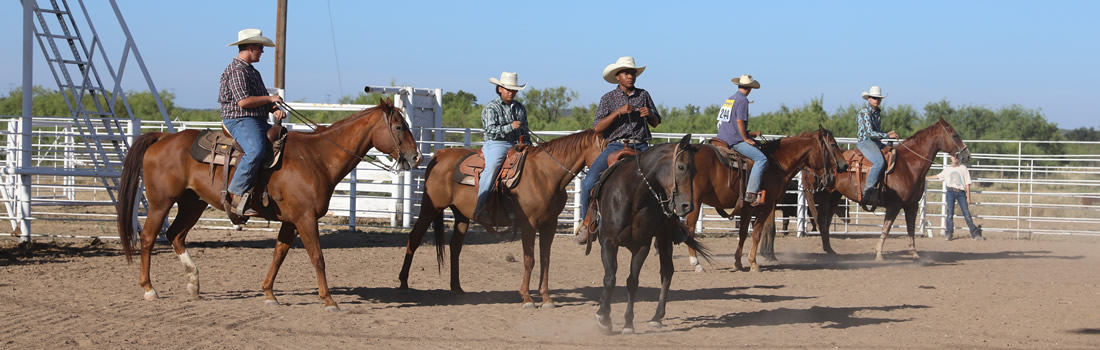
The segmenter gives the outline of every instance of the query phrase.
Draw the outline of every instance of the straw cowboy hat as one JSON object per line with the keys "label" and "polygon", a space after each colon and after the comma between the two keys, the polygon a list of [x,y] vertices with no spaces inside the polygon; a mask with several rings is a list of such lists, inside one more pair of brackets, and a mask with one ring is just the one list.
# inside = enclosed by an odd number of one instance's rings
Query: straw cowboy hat
{"label": "straw cowboy hat", "polygon": [[869,92],[864,92],[860,95],[863,99],[867,99],[868,97],[885,98],[887,97],[887,94],[883,94],[880,87],[878,86],[871,86],[869,90]]}
{"label": "straw cowboy hat", "polygon": [[602,74],[603,78],[608,82],[614,84],[618,84],[616,77],[619,71],[626,69],[635,69],[636,71],[635,76],[639,76],[646,68],[645,66],[637,67],[634,58],[629,56],[619,57],[616,62],[605,67]]}
{"label": "straw cowboy hat", "polygon": [[754,80],[751,75],[742,75],[738,78],[732,78],[731,82],[740,87],[759,89],[760,85],[758,81]]}
{"label": "straw cowboy hat", "polygon": [[509,90],[523,90],[527,84],[519,85],[518,82],[518,78],[517,73],[513,72],[502,72],[499,80],[495,78],[489,77],[489,82],[495,85],[503,87]]}
{"label": "straw cowboy hat", "polygon": [[262,36],[262,31],[258,29],[250,29],[252,28],[239,31],[238,36],[238,41],[226,45],[229,46],[235,46],[243,44],[261,44],[266,47],[274,47],[275,43],[270,39]]}

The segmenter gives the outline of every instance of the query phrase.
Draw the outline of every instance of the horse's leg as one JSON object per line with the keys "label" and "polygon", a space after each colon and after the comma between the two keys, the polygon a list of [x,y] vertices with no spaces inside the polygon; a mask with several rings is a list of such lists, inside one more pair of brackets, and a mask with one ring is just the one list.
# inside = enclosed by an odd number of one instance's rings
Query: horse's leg
{"label": "horse's leg", "polygon": [[605,274],[603,280],[603,292],[600,299],[600,305],[596,315],[597,325],[600,330],[609,335],[613,327],[609,316],[612,293],[615,287],[616,280],[617,260],[617,255],[618,247],[608,243],[605,238],[601,243],[601,258]]}
{"label": "horse's leg", "polygon": [[284,222],[281,226],[279,231],[271,265],[263,283],[262,287],[265,297],[264,304],[271,305],[278,305],[277,299],[273,292],[274,281],[283,262],[297,234],[296,228],[292,223]]}
{"label": "horse's leg", "polygon": [[905,217],[906,225],[909,241],[909,246],[908,246],[910,254],[913,259],[919,259],[920,257],[917,252],[915,246],[915,231],[916,225],[915,225],[918,202],[903,208]]}
{"label": "horse's leg", "polygon": [[634,316],[634,305],[636,301],[636,293],[638,288],[640,271],[649,253],[650,244],[642,244],[636,251],[632,251],[630,273],[626,280],[626,284],[628,296],[627,301],[626,310],[624,314],[625,321],[621,334],[634,334],[634,328],[633,322]]}
{"label": "horse's leg", "polygon": [[888,235],[890,229],[893,223],[900,211],[900,207],[888,206],[886,208],[883,226],[881,236],[876,248],[876,261],[883,261],[883,249],[884,243]]}
{"label": "horse's leg", "polygon": [[672,256],[672,243],[670,239],[664,238],[658,238],[657,244],[660,262],[661,290],[657,307],[655,314],[648,324],[650,328],[659,328],[663,327],[662,319],[665,315],[665,311],[667,299],[672,277],[674,273],[674,268]]}
{"label": "horse's leg", "polygon": [[741,258],[743,253],[743,247],[748,234],[749,222],[751,215],[747,215],[744,210],[741,214],[738,226],[738,231],[739,237],[738,246],[735,252],[735,271],[739,271],[743,269],[743,266],[741,262]]}
{"label": "horse's leg", "polygon": [[[432,225],[438,215],[442,215],[440,211],[434,207],[427,194],[422,201],[420,214],[417,219],[412,230],[409,235],[403,264],[399,275],[400,289],[408,289],[408,279],[414,254],[417,248],[421,245],[423,237],[430,225]],[[442,242],[436,242],[436,244],[442,244]]]}
{"label": "horse's leg", "polygon": [[754,237],[760,236],[759,240],[754,239],[754,246],[757,241],[759,242],[758,254],[766,261],[771,262],[778,262],[774,252],[774,242],[776,235],[777,228],[774,222],[775,216],[775,211],[772,211],[764,222],[763,229],[760,230],[761,234],[756,236],[755,232],[758,230],[754,230]]}
{"label": "horse's leg", "polygon": [[539,229],[540,261],[540,285],[539,290],[542,300],[541,308],[555,308],[556,306],[551,298],[549,286],[549,277],[551,250],[557,224],[556,220],[544,225]]}
{"label": "horse's leg", "polygon": [[523,257],[524,273],[519,290],[523,303],[522,307],[526,309],[532,309],[537,307],[530,295],[530,281],[534,266],[534,250],[535,232],[529,225],[525,225],[521,228]]}
{"label": "horse's leg", "polygon": [[319,235],[316,218],[311,217],[294,223],[299,233],[303,245],[306,250],[315,269],[316,276],[318,283],[318,295],[325,303],[325,311],[339,311],[339,308],[330,295],[327,282],[324,257],[319,242]]}
{"label": "horse's leg", "polygon": [[144,299],[149,300],[154,300],[160,297],[152,285],[150,275],[151,253],[157,236],[172,205],[171,200],[158,200],[153,198],[149,198],[149,209],[147,218],[140,234],[141,248],[141,266],[139,280],[139,284],[144,290]]}
{"label": "horse's leg", "polygon": [[[702,209],[700,208],[701,203],[695,203],[695,207],[696,209],[685,216],[685,222],[688,229],[688,235],[691,237],[695,237],[696,224],[701,214]],[[694,268],[696,272],[703,272],[705,271],[704,267],[700,264],[696,251],[692,248],[688,246],[689,262]]]}
{"label": "horse's leg", "polygon": [[[756,259],[760,243],[762,239],[762,235],[766,234],[764,231],[772,221],[773,216],[769,215],[767,219],[761,220],[758,212],[757,218],[753,224],[752,241],[749,254],[750,272],[759,272],[761,271]],[[769,226],[774,226],[773,224]]]}
{"label": "horse's leg", "polygon": [[166,232],[166,237],[171,243],[175,252],[183,265],[188,277],[188,283],[186,289],[192,299],[199,299],[199,272],[197,266],[189,255],[186,250],[185,243],[186,236],[189,231],[197,222],[202,215],[204,210],[208,205],[200,199],[192,192],[190,192],[177,202],[177,214],[175,219]]}
{"label": "horse's leg", "polygon": [[[837,253],[831,248],[830,237],[831,221],[839,203],[840,193],[823,193],[820,197],[816,194],[813,195],[814,200],[809,205],[812,212],[811,214],[817,223],[817,228],[821,236],[822,247],[825,252],[830,255],[834,255]],[[813,202],[821,203],[819,205]]]}
{"label": "horse's leg", "polygon": [[464,243],[464,239],[467,234],[470,221],[464,217],[456,215],[453,234],[449,244],[451,253],[450,261],[451,265],[451,279],[450,281],[451,291],[458,294],[465,294],[460,283],[460,268],[459,257]]}

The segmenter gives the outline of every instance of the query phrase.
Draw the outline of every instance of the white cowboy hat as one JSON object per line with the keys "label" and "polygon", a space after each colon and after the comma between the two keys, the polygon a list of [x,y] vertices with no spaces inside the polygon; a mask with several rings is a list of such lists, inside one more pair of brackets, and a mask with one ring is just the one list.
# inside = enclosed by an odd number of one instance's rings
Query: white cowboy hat
{"label": "white cowboy hat", "polygon": [[239,31],[237,41],[226,45],[227,46],[235,46],[243,44],[261,44],[267,47],[274,47],[275,43],[270,39],[262,36],[262,31],[258,29],[250,29],[252,28]]}
{"label": "white cowboy hat", "polygon": [[860,95],[863,99],[867,99],[868,97],[885,98],[887,97],[887,94],[883,94],[880,87],[878,86],[871,86],[869,90],[869,92],[864,92]]}
{"label": "white cowboy hat", "polygon": [[759,89],[760,85],[758,81],[754,80],[751,75],[742,75],[738,78],[732,78],[731,82],[740,87]]}
{"label": "white cowboy hat", "polygon": [[608,82],[614,84],[618,84],[616,76],[619,71],[626,69],[635,69],[636,71],[635,76],[639,76],[646,68],[645,66],[637,67],[634,58],[629,56],[619,57],[616,62],[605,67],[602,74],[603,78]]}
{"label": "white cowboy hat", "polygon": [[509,90],[523,90],[527,84],[519,85],[517,73],[513,72],[502,72],[499,80],[495,78],[489,77],[489,82],[495,85],[503,87]]}

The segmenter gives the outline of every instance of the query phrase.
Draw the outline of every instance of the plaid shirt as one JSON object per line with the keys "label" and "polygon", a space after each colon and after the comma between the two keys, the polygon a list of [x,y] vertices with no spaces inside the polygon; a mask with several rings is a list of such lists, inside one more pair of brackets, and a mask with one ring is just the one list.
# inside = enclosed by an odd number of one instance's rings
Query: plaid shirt
{"label": "plaid shirt", "polygon": [[[507,141],[514,144],[518,142],[520,136],[528,136],[527,112],[525,108],[520,102],[516,101],[508,105],[504,104],[500,97],[486,104],[482,112],[483,131],[486,141]],[[513,129],[511,123],[516,120],[521,121],[522,129]]]}
{"label": "plaid shirt", "polygon": [[881,109],[877,110],[869,106],[866,106],[859,111],[857,116],[858,130],[857,141],[861,141],[869,139],[877,141],[883,138],[889,137],[887,133],[881,131]]}
{"label": "plaid shirt", "polygon": [[[660,122],[660,115],[652,99],[646,90],[635,88],[632,94],[625,93],[616,86],[616,88],[602,96],[596,112],[594,126],[603,118],[607,116],[625,104],[629,104],[635,108],[647,107],[652,115]],[[647,118],[642,118],[639,111],[635,110],[627,116],[622,116],[616,119],[605,133],[605,138],[612,141],[623,139],[633,139],[639,141],[648,142],[651,138]]]}
{"label": "plaid shirt", "polygon": [[218,100],[222,118],[227,119],[247,117],[260,118],[266,118],[271,108],[270,104],[252,108],[243,108],[239,106],[238,102],[248,97],[257,96],[269,96],[259,72],[250,64],[238,58],[234,58],[221,76]]}

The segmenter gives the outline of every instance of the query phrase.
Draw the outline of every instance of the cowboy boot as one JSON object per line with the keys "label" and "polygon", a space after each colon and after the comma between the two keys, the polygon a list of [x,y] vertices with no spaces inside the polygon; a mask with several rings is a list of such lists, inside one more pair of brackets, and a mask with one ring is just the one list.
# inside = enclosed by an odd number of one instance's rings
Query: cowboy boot
{"label": "cowboy boot", "polygon": [[598,228],[598,222],[594,218],[596,215],[592,209],[590,208],[588,213],[579,225],[575,228],[573,241],[579,245],[584,245],[588,243],[591,238],[591,233],[594,233]]}
{"label": "cowboy boot", "polygon": [[[224,208],[228,214],[244,217],[257,217],[262,215],[259,212],[251,208],[251,191],[246,191],[244,195],[237,195],[227,191],[223,203]],[[246,218],[242,222],[247,220]]]}

